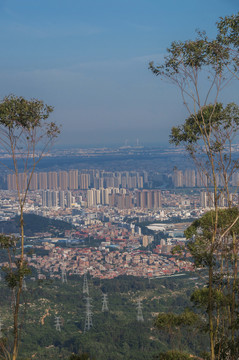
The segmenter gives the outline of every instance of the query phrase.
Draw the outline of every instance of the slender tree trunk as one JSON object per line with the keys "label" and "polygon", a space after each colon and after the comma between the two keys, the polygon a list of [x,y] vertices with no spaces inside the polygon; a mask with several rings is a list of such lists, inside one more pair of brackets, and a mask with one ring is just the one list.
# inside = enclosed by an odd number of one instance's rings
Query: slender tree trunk
{"label": "slender tree trunk", "polygon": [[[236,293],[236,287],[238,272],[238,263],[237,256],[236,237],[234,231],[233,233],[233,262],[234,260],[233,269],[233,277],[232,292],[232,296],[231,315],[231,328],[232,326],[231,335],[232,343],[234,346],[235,342],[235,313]],[[235,358],[233,353],[231,356],[232,360],[236,359]]]}
{"label": "slender tree trunk", "polygon": [[214,334],[213,315],[213,295],[212,291],[213,285],[213,268],[211,264],[209,267],[209,301],[208,308],[209,326],[210,345],[210,360],[215,360],[215,356],[214,345],[215,347],[214,340]]}
{"label": "slender tree trunk", "polygon": [[19,314],[20,296],[21,292],[20,285],[20,281],[19,283],[19,287],[17,292],[16,303],[14,311],[14,330],[13,328],[14,336],[13,353],[12,360],[16,360],[17,358],[18,351],[19,333],[18,325],[19,321]]}
{"label": "slender tree trunk", "polygon": [[19,267],[19,282],[16,299],[16,303],[14,311],[14,330],[13,328],[14,336],[13,353],[12,360],[16,360],[17,359],[19,343],[19,316],[20,300],[22,289],[23,276],[22,271],[24,263],[24,227],[23,210],[23,206],[20,206],[20,218],[21,238],[21,251]]}

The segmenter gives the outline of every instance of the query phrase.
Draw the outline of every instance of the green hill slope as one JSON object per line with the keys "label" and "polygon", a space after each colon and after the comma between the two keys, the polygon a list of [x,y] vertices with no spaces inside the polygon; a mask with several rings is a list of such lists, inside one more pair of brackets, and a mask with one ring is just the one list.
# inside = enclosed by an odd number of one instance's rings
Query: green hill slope
{"label": "green hill slope", "polygon": [[[64,221],[47,218],[38,215],[32,214],[24,214],[24,228],[26,236],[34,236],[35,233],[44,233],[42,232],[59,233],[66,231],[64,230],[69,230],[74,229],[74,226]],[[16,215],[16,217],[8,221],[0,221],[0,228],[1,232],[8,234],[13,233],[19,233],[19,225],[20,217]]]}

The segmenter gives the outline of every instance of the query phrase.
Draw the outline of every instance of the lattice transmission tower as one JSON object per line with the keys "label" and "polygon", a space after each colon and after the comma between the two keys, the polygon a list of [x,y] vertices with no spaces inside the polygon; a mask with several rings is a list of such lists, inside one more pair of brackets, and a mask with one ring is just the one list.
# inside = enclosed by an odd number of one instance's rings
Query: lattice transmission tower
{"label": "lattice transmission tower", "polygon": [[74,271],[74,275],[80,275],[79,269],[77,267]]}
{"label": "lattice transmission tower", "polygon": [[55,325],[56,331],[62,332],[61,331],[61,327],[62,323],[61,318],[60,316],[55,316]]}
{"label": "lattice transmission tower", "polygon": [[66,268],[64,264],[62,264],[61,271],[61,275],[62,283],[67,283]]}
{"label": "lattice transmission tower", "polygon": [[83,293],[89,295],[89,290],[87,277],[87,273],[84,274],[83,285]]}
{"label": "lattice transmission tower", "polygon": [[108,304],[108,298],[107,294],[103,294],[102,305],[102,312],[107,312],[109,311]]}
{"label": "lattice transmission tower", "polygon": [[49,275],[51,279],[54,275],[53,271],[53,267],[51,265],[49,268]]}
{"label": "lattice transmission tower", "polygon": [[142,310],[142,306],[141,301],[142,300],[138,299],[137,304],[137,311],[138,309],[137,314],[137,321],[142,322],[144,321]]}
{"label": "lattice transmission tower", "polygon": [[38,264],[37,273],[37,279],[40,280],[41,278],[41,274],[40,267]]}
{"label": "lattice transmission tower", "polygon": [[87,297],[86,300],[86,314],[85,323],[84,332],[89,331],[93,325],[92,318],[92,307],[91,303],[92,299],[89,297]]}

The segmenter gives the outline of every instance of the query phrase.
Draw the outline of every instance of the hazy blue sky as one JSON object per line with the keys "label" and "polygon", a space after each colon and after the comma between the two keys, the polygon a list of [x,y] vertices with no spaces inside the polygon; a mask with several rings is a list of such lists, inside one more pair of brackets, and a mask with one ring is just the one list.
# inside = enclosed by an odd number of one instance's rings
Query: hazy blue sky
{"label": "hazy blue sky", "polygon": [[[178,92],[173,86],[165,83],[154,77],[148,69],[148,62],[162,59],[167,46],[174,40],[185,40],[193,37],[196,28],[205,29],[210,36],[214,36],[216,32],[215,23],[220,16],[230,15],[239,11],[238,0],[80,0],[0,0],[0,36],[1,46],[0,69],[0,98],[11,93],[29,98],[39,98],[56,108],[51,118],[62,124],[62,134],[59,141],[63,144],[85,145],[104,144],[122,144],[127,138],[132,145],[138,137],[141,143],[166,144],[171,126],[183,120],[186,114]],[[225,92],[225,100],[238,102],[238,86],[235,84]]]}

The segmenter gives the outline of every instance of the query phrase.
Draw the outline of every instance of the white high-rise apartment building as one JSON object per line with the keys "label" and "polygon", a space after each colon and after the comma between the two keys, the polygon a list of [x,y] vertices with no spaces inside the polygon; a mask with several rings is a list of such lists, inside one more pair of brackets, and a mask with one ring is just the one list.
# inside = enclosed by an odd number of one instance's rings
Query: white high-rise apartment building
{"label": "white high-rise apartment building", "polygon": [[59,192],[57,191],[52,191],[52,205],[53,207],[57,207],[59,203],[59,198],[58,196]]}
{"label": "white high-rise apartment building", "polygon": [[71,191],[67,191],[66,194],[66,204],[67,208],[71,208],[73,201],[73,199]]}
{"label": "white high-rise apartment building", "polygon": [[65,193],[62,189],[62,191],[59,191],[59,205],[61,208],[65,208]]}

